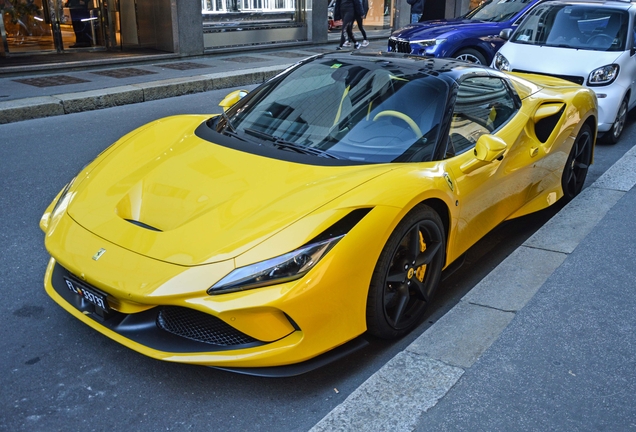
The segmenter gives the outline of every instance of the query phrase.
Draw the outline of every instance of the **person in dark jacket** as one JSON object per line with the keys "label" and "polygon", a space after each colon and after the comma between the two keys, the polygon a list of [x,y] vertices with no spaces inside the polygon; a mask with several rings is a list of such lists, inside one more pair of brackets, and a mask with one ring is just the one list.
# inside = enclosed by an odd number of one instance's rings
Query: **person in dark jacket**
{"label": "person in dark jacket", "polygon": [[342,27],[340,43],[337,49],[342,50],[345,45],[346,38],[346,34],[350,42],[354,44],[355,49],[360,49],[360,44],[354,37],[352,29],[354,20],[356,16],[363,16],[363,10],[361,0],[336,0],[336,3],[334,7],[334,20],[342,20]]}
{"label": "person in dark jacket", "polygon": [[414,23],[419,22],[423,14],[425,2],[425,0],[407,0],[407,4],[411,5],[411,23]]}
{"label": "person in dark jacket", "polygon": [[76,40],[75,44],[71,45],[70,48],[85,47],[90,47],[92,44],[92,39],[90,29],[91,24],[92,26],[92,21],[90,21],[90,15],[88,7],[88,0],[68,0],[66,3],[66,7],[70,10],[72,25],[75,34]]}

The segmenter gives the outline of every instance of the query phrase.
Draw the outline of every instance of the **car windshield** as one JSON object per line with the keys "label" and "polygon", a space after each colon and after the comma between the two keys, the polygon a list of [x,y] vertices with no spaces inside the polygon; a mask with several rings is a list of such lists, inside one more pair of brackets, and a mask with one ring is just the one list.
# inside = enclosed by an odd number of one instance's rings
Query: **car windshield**
{"label": "car windshield", "polygon": [[515,16],[520,11],[534,0],[488,0],[468,13],[463,18],[478,21],[501,22],[509,20]]}
{"label": "car windshield", "polygon": [[528,16],[511,37],[511,42],[525,44],[552,46],[566,48],[605,51],[624,51],[626,44],[629,17],[627,11],[594,5],[579,5],[545,4],[537,8]]}
{"label": "car windshield", "polygon": [[362,162],[376,163],[431,160],[448,92],[447,82],[415,67],[405,67],[386,60],[371,61],[351,58],[319,58],[298,67],[258,88],[230,110],[214,127],[216,131],[248,142],[320,157],[327,157]]}

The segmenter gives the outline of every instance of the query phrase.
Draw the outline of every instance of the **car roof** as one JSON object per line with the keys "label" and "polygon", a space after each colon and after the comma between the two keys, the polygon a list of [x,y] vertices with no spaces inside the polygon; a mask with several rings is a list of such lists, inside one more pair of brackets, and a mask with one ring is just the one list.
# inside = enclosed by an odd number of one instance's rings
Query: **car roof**
{"label": "car roof", "polygon": [[568,1],[560,0],[549,0],[541,4],[544,5],[556,4],[577,5],[604,6],[606,6],[617,9],[622,9],[626,10],[631,8],[635,3],[631,1],[611,0],[566,0]]}
{"label": "car roof", "polygon": [[350,56],[363,61],[377,62],[380,61],[390,62],[398,66],[409,67],[417,67],[418,70],[447,78],[456,81],[467,75],[481,75],[483,76],[492,75],[506,78],[505,74],[483,65],[480,65],[450,58],[440,58],[390,52],[374,51],[355,51],[348,53],[332,53],[317,56],[313,58],[342,58],[345,56]]}

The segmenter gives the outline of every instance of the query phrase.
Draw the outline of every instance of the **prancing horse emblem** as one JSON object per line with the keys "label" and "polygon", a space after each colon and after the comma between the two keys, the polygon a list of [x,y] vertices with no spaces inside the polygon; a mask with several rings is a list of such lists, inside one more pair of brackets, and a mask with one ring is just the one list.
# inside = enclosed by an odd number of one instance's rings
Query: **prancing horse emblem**
{"label": "prancing horse emblem", "polygon": [[100,257],[107,251],[103,248],[99,249],[101,250],[98,250],[92,258],[92,259],[96,261],[100,259]]}

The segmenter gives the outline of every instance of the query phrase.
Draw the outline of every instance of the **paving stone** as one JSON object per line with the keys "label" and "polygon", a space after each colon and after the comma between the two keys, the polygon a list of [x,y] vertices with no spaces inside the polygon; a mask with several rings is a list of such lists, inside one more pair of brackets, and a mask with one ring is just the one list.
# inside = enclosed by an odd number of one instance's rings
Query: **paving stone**
{"label": "paving stone", "polygon": [[143,76],[151,74],[155,74],[158,72],[155,72],[137,68],[121,68],[117,69],[111,69],[95,72],[91,72],[98,75],[106,76],[119,79],[139,76]]}
{"label": "paving stone", "polygon": [[49,96],[39,97],[0,102],[0,124],[8,123],[37,118],[60,115],[64,115],[64,108],[59,99]]}
{"label": "paving stone", "polygon": [[463,301],[458,304],[407,347],[407,351],[430,357],[448,364],[468,369],[479,357],[497,338],[514,317],[514,313],[471,304]]}
{"label": "paving stone", "polygon": [[525,246],[565,253],[569,254],[591,231],[596,225],[625,193],[613,190],[596,188],[595,183],[590,187],[584,189],[578,197],[566,205],[558,214],[553,217],[540,229],[531,236],[524,244]]}
{"label": "paving stone", "polygon": [[628,192],[636,183],[636,170],[634,170],[634,166],[636,166],[636,155],[627,154],[619,160],[604,173],[594,182],[593,187],[617,190]]}
{"label": "paving stone", "polygon": [[547,279],[563,262],[566,258],[567,254],[549,251],[521,246],[511,254],[464,296],[463,301],[506,311],[519,311],[535,294]]}
{"label": "paving stone", "polygon": [[310,430],[311,432],[334,431],[396,432],[411,431],[422,414],[432,407],[444,396],[463,374],[463,370],[423,356],[408,352],[401,352],[392,359],[360,386],[343,402],[326,416]]}
{"label": "paving stone", "polygon": [[91,81],[71,76],[63,75],[55,75],[53,76],[45,76],[32,78],[18,79],[12,81],[41,88],[47,87],[85,83],[89,82]]}
{"label": "paving stone", "polygon": [[62,102],[66,114],[100,109],[134,103],[144,102],[143,91],[132,86],[122,86],[111,88],[73,93],[54,95],[58,99]]}

